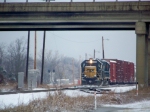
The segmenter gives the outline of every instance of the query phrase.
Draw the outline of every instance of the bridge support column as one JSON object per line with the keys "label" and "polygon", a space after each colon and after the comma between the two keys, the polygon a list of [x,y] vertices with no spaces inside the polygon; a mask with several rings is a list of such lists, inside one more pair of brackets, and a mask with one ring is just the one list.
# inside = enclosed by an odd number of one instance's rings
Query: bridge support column
{"label": "bridge support column", "polygon": [[150,86],[150,23],[148,26],[148,40],[147,38],[148,44],[148,86]]}
{"label": "bridge support column", "polygon": [[146,23],[142,22],[137,22],[135,26],[136,38],[136,80],[138,81],[139,85],[140,89],[141,88],[148,85],[147,69],[146,58],[147,58],[146,54],[147,54],[146,50],[147,52],[146,45]]}

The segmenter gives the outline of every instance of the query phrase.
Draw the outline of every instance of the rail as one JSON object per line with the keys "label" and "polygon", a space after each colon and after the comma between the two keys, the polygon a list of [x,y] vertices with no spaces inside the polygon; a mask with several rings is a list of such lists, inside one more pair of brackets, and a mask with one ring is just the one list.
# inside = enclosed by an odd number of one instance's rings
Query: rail
{"label": "rail", "polygon": [[[95,92],[96,91],[97,93],[95,94],[108,94],[110,93],[105,91],[110,91],[110,89],[108,88],[115,87],[123,87],[132,86],[136,86],[133,84],[129,84],[127,85],[118,85],[104,86],[82,86],[68,87],[59,87],[46,89],[42,90],[44,89],[40,90],[19,90],[4,92],[0,92],[0,95],[14,94],[23,93],[31,93],[46,92],[54,91],[69,90],[79,90],[87,93],[91,93],[91,94]],[[113,93],[116,94],[122,94],[120,93]]]}
{"label": "rail", "polygon": [[[125,0],[89,0],[88,2],[128,2],[139,1],[143,2],[141,1],[149,1],[147,0],[129,0],[131,1],[127,0],[129,1]],[[44,1],[47,2],[52,2],[50,1],[54,2],[58,2],[54,0],[43,0],[43,3]],[[64,2],[69,2],[67,1],[72,2],[78,2],[80,1],[71,0],[66,1]],[[7,3],[7,0],[4,0],[4,3]],[[81,0],[80,2],[86,2],[88,1],[83,1]],[[29,2],[29,0],[24,1],[27,2]],[[42,0],[41,0],[41,1],[42,1]]]}

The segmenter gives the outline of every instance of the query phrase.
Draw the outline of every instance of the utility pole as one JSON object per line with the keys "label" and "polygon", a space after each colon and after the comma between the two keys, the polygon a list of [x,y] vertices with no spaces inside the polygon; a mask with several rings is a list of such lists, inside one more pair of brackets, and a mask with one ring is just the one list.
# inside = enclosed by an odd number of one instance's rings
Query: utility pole
{"label": "utility pole", "polygon": [[95,48],[94,50],[94,60],[95,58]]}
{"label": "utility pole", "polygon": [[62,69],[63,67],[62,79],[64,79],[64,64],[63,66]]}
{"label": "utility pole", "polygon": [[42,65],[41,70],[42,68],[41,73],[41,84],[43,84],[43,75],[44,63],[44,59],[45,47],[45,41],[46,35],[46,31],[44,29],[43,41],[43,45],[42,58]]}
{"label": "utility pole", "polygon": [[85,53],[85,60],[87,60],[87,53]]}
{"label": "utility pole", "polygon": [[105,58],[104,49],[104,40],[110,40],[108,39],[104,39],[102,35],[102,51],[103,55],[102,53],[103,60]]}
{"label": "utility pole", "polygon": [[26,67],[26,79],[25,79],[27,83],[28,79],[28,64],[29,66],[28,62],[29,58],[29,54],[30,42],[30,31],[28,31],[28,36],[27,49],[27,54]]}
{"label": "utility pole", "polygon": [[36,36],[36,30],[35,33],[35,46],[34,59],[34,69],[36,69],[36,47],[37,49],[36,45],[37,41]]}
{"label": "utility pole", "polygon": [[72,63],[73,71],[72,69],[73,79],[73,86],[74,84],[74,59],[72,59]]}
{"label": "utility pole", "polygon": [[104,40],[102,35],[102,50],[103,60],[105,58],[104,55]]}
{"label": "utility pole", "polygon": [[82,81],[81,82],[82,78],[81,80],[81,54],[79,57],[79,68],[80,66],[79,70],[80,82],[80,86]]}

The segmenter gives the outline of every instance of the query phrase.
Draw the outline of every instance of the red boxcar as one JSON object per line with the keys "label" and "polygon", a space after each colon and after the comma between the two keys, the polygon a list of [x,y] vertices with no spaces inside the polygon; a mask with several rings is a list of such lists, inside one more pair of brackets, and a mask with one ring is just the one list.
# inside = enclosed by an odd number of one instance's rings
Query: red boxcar
{"label": "red boxcar", "polygon": [[120,74],[121,69],[121,65],[120,60],[116,60],[117,64],[116,69],[116,83],[121,83],[121,72]]}
{"label": "red boxcar", "polygon": [[128,73],[128,81],[129,83],[133,83],[134,81],[134,63],[130,62],[128,62],[128,70],[129,68]]}
{"label": "red boxcar", "polygon": [[[123,83],[124,81],[124,76],[123,71],[124,61],[120,60],[114,60],[117,62],[116,65],[116,83]],[[111,74],[110,73],[110,75],[111,75]]]}
{"label": "red boxcar", "polygon": [[114,61],[110,61],[112,60],[109,61],[110,65],[110,82],[111,84],[115,84],[116,82],[116,63],[118,62]]}
{"label": "red boxcar", "polygon": [[108,63],[109,61],[110,67],[110,83],[125,83],[123,84],[127,83],[125,84],[129,83],[133,83],[134,81],[134,63],[126,61],[114,59],[103,59],[106,60]]}
{"label": "red boxcar", "polygon": [[128,83],[128,78],[127,77],[128,71],[127,66],[128,68],[128,62],[126,61],[124,61],[123,71],[124,75],[124,83]]}

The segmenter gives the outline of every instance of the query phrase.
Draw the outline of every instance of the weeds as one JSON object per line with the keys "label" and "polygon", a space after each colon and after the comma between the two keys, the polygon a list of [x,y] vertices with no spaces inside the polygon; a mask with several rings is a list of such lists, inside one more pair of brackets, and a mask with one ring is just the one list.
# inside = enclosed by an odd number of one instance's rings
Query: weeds
{"label": "weeds", "polygon": [[12,107],[14,106],[9,106],[4,109],[1,109],[0,112],[63,112],[61,111],[70,112],[77,112],[84,111],[88,112],[88,111],[93,109],[94,107],[94,96],[85,97],[83,96],[73,97],[67,96],[64,92],[60,91],[57,91],[53,93],[48,92],[47,95],[47,97],[43,99],[37,98],[39,99],[34,99],[27,104],[28,105],[19,102],[21,101],[18,101],[18,106]]}
{"label": "weeds", "polygon": [[17,84],[15,83],[9,83],[5,84],[0,84],[0,92],[9,91],[13,91],[17,89]]}
{"label": "weeds", "polygon": [[[0,110],[0,112],[64,112],[78,112],[83,111],[87,112],[94,109],[94,95],[84,96],[71,97],[66,95],[63,91],[55,91],[54,93],[48,92],[47,93],[47,97],[43,99],[35,99],[31,101],[27,104],[24,104],[22,103],[17,106],[13,107],[13,106],[4,107],[6,108]],[[122,104],[131,103],[144,100],[150,100],[150,88],[145,88],[140,90],[139,89],[139,93],[138,97],[136,94],[136,90],[132,90],[132,91],[120,94],[115,94],[114,92],[110,92],[106,94],[104,94],[97,96],[97,106],[99,107],[104,104]]]}
{"label": "weeds", "polygon": [[100,98],[100,103],[105,104],[125,104],[130,103],[137,102],[145,100],[150,100],[150,87],[148,88],[146,88],[140,89],[138,95],[136,94],[136,90],[134,90],[127,92],[119,94],[115,94],[114,92],[110,92],[109,94],[103,94]]}

